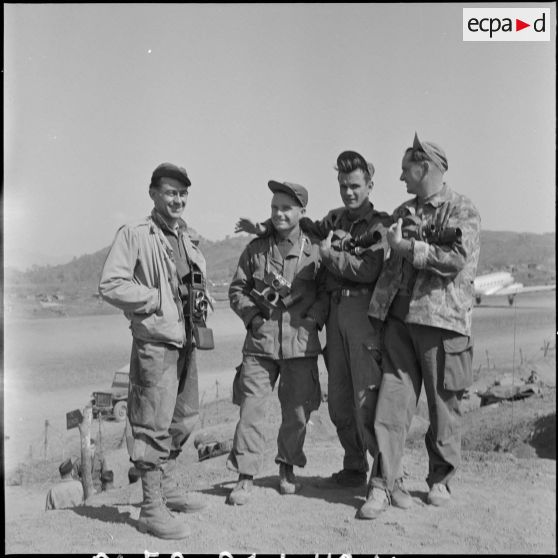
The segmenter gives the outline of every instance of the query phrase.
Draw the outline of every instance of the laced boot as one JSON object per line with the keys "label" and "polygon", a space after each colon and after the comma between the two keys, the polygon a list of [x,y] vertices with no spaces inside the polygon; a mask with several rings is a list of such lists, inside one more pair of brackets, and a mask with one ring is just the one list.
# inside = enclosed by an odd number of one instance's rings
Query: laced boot
{"label": "laced boot", "polygon": [[387,490],[374,486],[369,482],[366,501],[357,513],[357,517],[361,519],[375,519],[390,507],[390,496]]}
{"label": "laced boot", "polygon": [[293,465],[288,464],[284,463],[279,463],[279,477],[280,481],[279,485],[281,494],[294,494],[302,488],[301,484],[296,482],[296,478],[293,471]]}
{"label": "laced boot", "polygon": [[139,519],[137,525],[138,530],[143,533],[149,533],[158,538],[165,539],[184,539],[190,535],[190,530],[186,524],[181,521],[166,507],[162,491],[162,470],[158,468],[141,471],[141,477],[143,493],[143,499]]}
{"label": "laced boot", "polygon": [[253,475],[240,474],[238,481],[233,489],[227,498],[226,503],[232,505],[242,505],[246,504],[249,500],[253,490]]}
{"label": "laced boot", "polygon": [[403,479],[401,478],[395,481],[394,487],[390,494],[391,498],[391,503],[395,506],[404,509],[409,509],[412,505],[412,499],[409,493],[403,484]]}
{"label": "laced boot", "polygon": [[178,485],[174,477],[174,473],[176,466],[176,459],[169,459],[163,466],[162,481],[163,495],[166,501],[166,505],[170,510],[175,511],[189,513],[197,512],[206,507],[206,501],[198,494],[184,491]]}

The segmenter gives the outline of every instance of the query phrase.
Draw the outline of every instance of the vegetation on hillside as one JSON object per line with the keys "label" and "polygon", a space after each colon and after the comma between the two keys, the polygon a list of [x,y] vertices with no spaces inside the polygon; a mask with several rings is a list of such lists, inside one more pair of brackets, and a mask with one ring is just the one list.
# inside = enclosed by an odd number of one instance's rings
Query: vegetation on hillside
{"label": "vegetation on hillside", "polygon": [[[97,289],[100,273],[109,248],[105,247],[97,252],[76,257],[66,264],[58,265],[34,266],[24,272],[7,268],[5,272],[5,282],[8,306],[14,304],[14,299],[26,299],[34,303],[38,300],[43,302],[43,307],[32,311],[48,314],[56,310],[57,300],[66,306],[79,302],[84,313],[95,311],[112,311],[98,300]],[[555,233],[540,234],[491,231],[482,231],[481,236],[481,253],[478,274],[501,269],[507,269],[513,272],[517,280],[526,284],[555,282]],[[206,259],[211,292],[218,299],[226,298],[228,284],[235,271],[239,256],[252,237],[245,235],[234,235],[218,241],[211,241],[199,236],[199,246]],[[54,304],[48,309],[44,308],[45,304]]]}

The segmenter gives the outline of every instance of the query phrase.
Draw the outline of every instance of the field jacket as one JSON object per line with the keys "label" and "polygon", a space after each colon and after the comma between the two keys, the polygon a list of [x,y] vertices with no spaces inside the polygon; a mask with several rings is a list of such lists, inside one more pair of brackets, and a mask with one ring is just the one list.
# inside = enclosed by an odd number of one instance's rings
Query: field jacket
{"label": "field jacket", "polygon": [[[474,293],[474,280],[480,252],[480,214],[468,198],[452,191],[445,183],[443,188],[425,202],[422,217],[424,222],[442,227],[459,227],[462,232],[461,242],[456,242],[450,245],[437,245],[413,239],[412,259],[411,263],[417,272],[413,288],[406,322],[441,328],[470,336]],[[369,307],[368,315],[384,321],[401,284],[402,277],[403,257],[392,250],[376,283]],[[416,214],[417,198],[413,198],[397,208],[394,213],[394,220]]]}
{"label": "field jacket", "polygon": [[[104,264],[99,285],[99,292],[103,299],[124,311],[125,316],[130,320],[130,328],[134,337],[143,341],[167,343],[182,348],[186,342],[186,325],[178,289],[178,280],[172,247],[157,222],[157,215],[153,212],[150,216],[138,222],[122,226],[117,232]],[[186,223],[180,219],[179,227],[182,232],[181,237],[187,256],[191,263],[196,265],[203,274],[205,282],[206,266],[204,257],[188,236]]]}
{"label": "field jacket", "polygon": [[[241,254],[237,268],[229,289],[230,307],[244,322],[247,332],[243,348],[243,354],[274,359],[285,359],[316,356],[322,352],[317,330],[326,322],[329,306],[327,294],[323,288],[323,270],[320,259],[318,244],[312,243],[306,234],[302,234],[283,261],[273,236],[253,239]],[[270,269],[280,274],[291,283],[292,293],[300,296],[300,300],[286,309],[281,307],[274,310],[269,318],[254,333],[250,325],[253,318],[262,312],[251,293],[252,289],[262,292],[267,286],[264,281],[267,260]]]}

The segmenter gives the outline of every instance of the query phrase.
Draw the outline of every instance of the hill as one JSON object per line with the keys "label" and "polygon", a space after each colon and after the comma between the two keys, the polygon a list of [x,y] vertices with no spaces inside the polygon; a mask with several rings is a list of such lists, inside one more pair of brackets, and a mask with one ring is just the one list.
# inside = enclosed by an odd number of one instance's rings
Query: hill
{"label": "hill", "polygon": [[[5,268],[5,284],[8,310],[24,306],[32,307],[36,315],[68,312],[72,306],[70,313],[113,312],[112,308],[98,300],[97,289],[100,272],[109,248],[105,247],[94,253],[75,257],[67,264],[36,266],[24,271]],[[555,282],[555,233],[538,234],[503,231],[481,231],[481,252],[478,273],[484,273],[499,269],[507,269],[513,272],[517,280],[527,284]],[[193,231],[199,242],[199,246],[206,259],[211,293],[218,299],[225,299],[229,281],[234,273],[241,252],[252,237],[245,235],[227,236],[224,240],[214,241],[207,240]]]}

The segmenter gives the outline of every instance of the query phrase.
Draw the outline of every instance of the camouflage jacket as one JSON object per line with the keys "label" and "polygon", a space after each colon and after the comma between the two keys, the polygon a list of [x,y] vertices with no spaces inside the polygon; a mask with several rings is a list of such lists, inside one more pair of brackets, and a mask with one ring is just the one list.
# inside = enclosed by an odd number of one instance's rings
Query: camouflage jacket
{"label": "camouflage jacket", "polygon": [[[417,271],[406,322],[442,328],[470,336],[474,293],[474,280],[480,252],[480,214],[468,198],[452,191],[445,183],[442,189],[425,202],[422,215],[423,222],[440,227],[459,227],[462,232],[461,242],[456,242],[450,245],[437,245],[418,240],[412,240],[413,248],[408,260]],[[402,275],[403,257],[392,250],[378,279],[369,306],[369,316],[385,321],[390,307],[401,285]],[[416,214],[417,198],[413,198],[397,208],[393,214],[394,220]]]}

